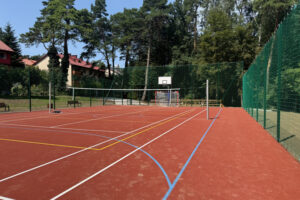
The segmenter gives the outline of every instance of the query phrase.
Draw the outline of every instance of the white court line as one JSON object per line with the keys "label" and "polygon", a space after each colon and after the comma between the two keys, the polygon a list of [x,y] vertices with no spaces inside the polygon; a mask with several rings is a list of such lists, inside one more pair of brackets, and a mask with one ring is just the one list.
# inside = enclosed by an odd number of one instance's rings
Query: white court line
{"label": "white court line", "polygon": [[106,116],[94,119],[91,119],[80,121],[68,123],[58,125],[49,127],[50,128],[55,128],[63,126],[71,125],[76,124],[87,122],[94,121],[98,120],[103,119],[114,117],[127,115],[132,114],[139,113],[151,110],[149,109],[145,110],[139,111],[134,112],[121,114]]}
{"label": "white court line", "polygon": [[29,169],[18,173],[2,179],[1,178],[0,183],[13,178],[29,172],[33,171],[37,169],[48,165],[64,159],[75,155],[88,150],[92,148],[96,147],[100,145],[116,139],[123,136],[127,135],[142,129],[152,126],[161,122],[177,116],[188,112],[192,112],[194,109],[193,110],[189,110],[166,118],[150,124],[139,128],[121,135],[107,140],[94,145],[90,146],[86,148],[75,152],[64,156],[48,162],[35,167]]}
{"label": "white court line", "polygon": [[[126,133],[129,131],[114,131],[110,130],[94,129],[82,129],[68,128],[64,128],[61,127],[57,128],[52,128],[50,129],[63,130],[79,131],[94,132],[99,132],[116,133]],[[1,123],[0,125],[0,129],[1,128],[5,128],[5,126],[13,126],[20,127],[18,126],[22,127],[35,128],[40,128],[49,129],[49,127],[41,126],[28,125],[20,124],[3,124],[3,127],[1,127]]]}
{"label": "white court line", "polygon": [[0,200],[15,200],[10,198],[9,198],[1,196],[0,195]]}
{"label": "white court line", "polygon": [[[41,115],[37,116],[25,118],[23,117],[21,118],[13,119],[2,121],[0,121],[0,123],[9,122],[17,121],[21,121],[33,119],[45,118],[49,117],[49,114],[48,112],[44,112],[41,114],[45,114],[47,115],[39,116]],[[59,115],[50,115],[50,116],[61,117],[68,115],[72,115],[89,113],[93,113],[101,111],[101,112],[104,111],[109,111],[107,110],[111,111],[108,109],[96,109],[98,110],[91,111],[81,112],[77,112],[63,113]],[[113,109],[113,111],[118,111],[117,109]],[[122,110],[124,109],[119,109],[119,111]],[[89,106],[88,108],[90,108]]]}
{"label": "white court line", "polygon": [[167,131],[163,133],[155,138],[144,144],[138,148],[129,153],[102,169],[85,179],[74,185],[68,189],[59,194],[49,200],[55,200],[81,185],[86,182],[113,166],[131,155],[148,145],[165,135],[170,132],[194,118],[202,113],[207,110],[204,110],[185,120]]}

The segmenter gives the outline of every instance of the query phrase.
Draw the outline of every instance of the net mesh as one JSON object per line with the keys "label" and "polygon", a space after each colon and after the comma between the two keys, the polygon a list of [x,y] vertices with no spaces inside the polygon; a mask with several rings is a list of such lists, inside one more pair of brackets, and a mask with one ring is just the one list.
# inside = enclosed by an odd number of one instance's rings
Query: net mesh
{"label": "net mesh", "polygon": [[[150,66],[148,69],[148,77],[145,76],[147,68],[143,66],[129,67],[121,69],[117,68],[114,73],[114,77],[111,79],[102,79],[98,81],[98,84],[92,83],[92,79],[88,79],[86,83],[81,77],[81,81],[74,83],[75,87],[94,87],[95,84],[99,88],[122,89],[122,88],[133,89],[166,89],[166,86],[160,85],[158,83],[158,78],[164,76],[172,76],[172,81],[171,88],[180,88],[180,100],[190,100],[187,102],[195,102],[206,98],[206,80],[210,80],[210,95],[209,99],[218,100],[225,106],[241,106],[241,101],[242,85],[241,81],[243,72],[243,65],[242,61],[237,63],[228,63],[206,64],[196,65],[174,66]],[[155,99],[155,93],[141,92],[134,95],[142,98],[142,100]],[[74,78],[78,80],[80,78]]]}
{"label": "net mesh", "polygon": [[300,31],[300,6],[296,5],[290,13],[279,26],[277,30],[269,40],[243,77],[243,105],[244,109],[282,144],[297,158],[300,160],[300,87],[300,39],[299,35]]}
{"label": "net mesh", "polygon": [[[97,90],[75,91],[75,101],[82,103],[74,105],[83,107],[90,106],[98,106],[112,104],[112,99],[123,99],[123,104],[128,105],[137,105],[141,104],[150,105],[155,101],[155,92],[150,89],[155,90],[167,89],[167,87],[158,84],[158,77],[165,76],[172,76],[172,84],[169,88],[180,88],[180,105],[185,106],[201,106],[206,95],[206,79],[210,81],[209,99],[219,102],[226,106],[240,106],[242,89],[241,79],[243,71],[243,63],[225,63],[207,64],[176,66],[150,66],[148,69],[148,77],[145,77],[147,67],[141,66],[122,68],[116,68],[112,77],[107,77],[107,74],[101,74],[96,76],[92,73],[83,70],[71,74],[72,80],[72,87],[89,88],[103,88],[108,90]],[[50,75],[47,71],[40,70],[36,67],[26,67],[22,69],[18,68],[4,66],[0,66],[0,103],[4,103],[10,106],[10,112],[41,110],[47,110],[49,105],[49,87],[49,81],[52,81],[52,107],[58,109],[74,107],[73,100],[73,91],[69,89],[63,90],[59,87],[53,79],[54,74]],[[125,89],[138,89],[138,91],[123,92],[118,92],[112,89]],[[5,112],[4,108],[0,107],[0,112]],[[149,90],[144,90],[145,87]]]}
{"label": "net mesh", "polygon": [[156,105],[165,106],[179,106],[179,92],[177,91],[161,91],[159,90],[155,92],[155,101]]}

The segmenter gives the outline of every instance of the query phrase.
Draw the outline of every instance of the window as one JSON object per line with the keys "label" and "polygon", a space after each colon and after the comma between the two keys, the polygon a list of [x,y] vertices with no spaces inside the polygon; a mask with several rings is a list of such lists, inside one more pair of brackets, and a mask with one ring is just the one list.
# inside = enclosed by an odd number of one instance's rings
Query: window
{"label": "window", "polygon": [[6,53],[0,52],[0,59],[6,59],[7,57],[6,58]]}

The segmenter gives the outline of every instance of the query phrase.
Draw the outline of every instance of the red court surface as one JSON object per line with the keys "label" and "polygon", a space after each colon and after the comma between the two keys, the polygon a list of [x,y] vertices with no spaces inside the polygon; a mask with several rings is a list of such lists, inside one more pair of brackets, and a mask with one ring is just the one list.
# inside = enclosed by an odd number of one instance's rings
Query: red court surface
{"label": "red court surface", "polygon": [[0,199],[18,199],[23,200],[40,199],[142,199],[244,199],[289,200],[300,199],[300,164],[257,123],[242,108],[210,108],[210,120],[206,119],[206,108],[184,107],[175,108],[153,107],[123,106],[106,106],[104,107],[68,109],[59,114],[50,114],[46,111],[27,113],[12,113],[0,115]]}

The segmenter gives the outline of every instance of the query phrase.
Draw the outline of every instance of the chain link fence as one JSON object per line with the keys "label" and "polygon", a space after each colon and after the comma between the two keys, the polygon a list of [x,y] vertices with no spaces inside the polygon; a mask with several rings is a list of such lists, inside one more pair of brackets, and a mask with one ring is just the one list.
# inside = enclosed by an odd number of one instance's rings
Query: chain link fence
{"label": "chain link fence", "polygon": [[277,31],[273,35],[257,57],[243,77],[243,108],[285,147],[289,151],[300,161],[300,72],[300,5],[296,5],[290,13],[278,27]]}

